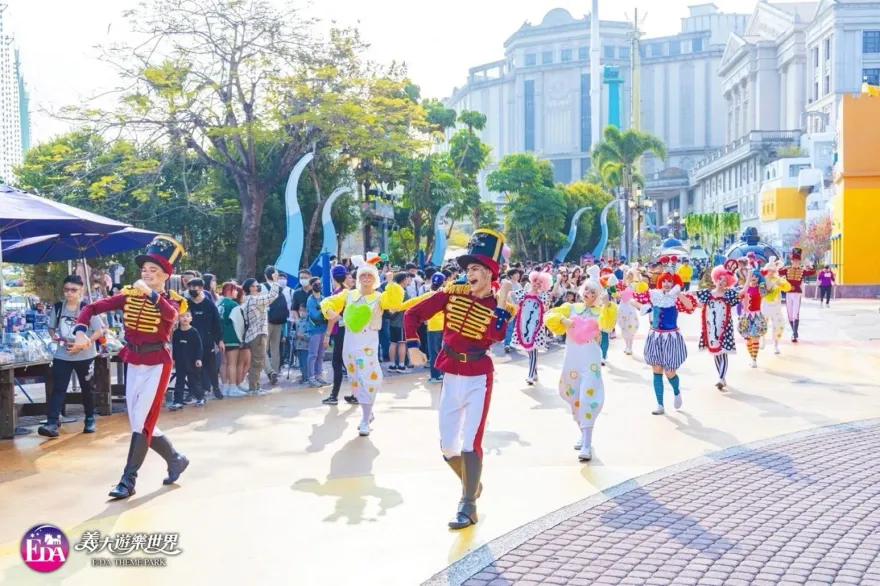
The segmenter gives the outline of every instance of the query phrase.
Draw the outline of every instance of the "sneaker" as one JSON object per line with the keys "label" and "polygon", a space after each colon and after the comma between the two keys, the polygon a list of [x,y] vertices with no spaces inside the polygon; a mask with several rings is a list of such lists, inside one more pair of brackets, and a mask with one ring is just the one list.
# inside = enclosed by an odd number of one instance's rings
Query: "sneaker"
{"label": "sneaker", "polygon": [[276,385],[278,381],[278,374],[273,372],[274,373],[269,374],[269,380],[271,385]]}
{"label": "sneaker", "polygon": [[402,372],[404,368],[398,365],[390,365],[388,368],[389,371],[394,372]]}
{"label": "sneaker", "polygon": [[38,428],[38,434],[44,437],[53,438],[59,437],[59,433],[57,424],[53,423],[48,423],[43,425]]}
{"label": "sneaker", "polygon": [[195,400],[194,407],[204,407],[206,403],[206,400],[203,398],[196,401]]}
{"label": "sneaker", "polygon": [[322,404],[329,405],[338,405],[339,402],[337,397],[331,395],[331,396],[328,397],[322,400]]}
{"label": "sneaker", "polygon": [[191,405],[195,404],[196,400],[195,398],[191,396],[187,396],[183,401],[183,405]]}
{"label": "sneaker", "polygon": [[581,436],[574,445],[574,449],[578,451],[582,449],[583,445],[583,440]]}
{"label": "sneaker", "polygon": [[214,399],[221,400],[225,398],[223,393],[218,389],[214,389],[213,392]]}
{"label": "sneaker", "polygon": [[354,405],[360,404],[357,398],[353,395],[347,395],[344,397],[344,401],[349,404]]}
{"label": "sneaker", "polygon": [[726,386],[726,381],[725,379],[721,379],[715,385],[718,390],[723,390]]}
{"label": "sneaker", "polygon": [[592,458],[592,450],[590,446],[583,446],[580,450],[578,457],[579,461],[584,462],[589,462]]}
{"label": "sneaker", "polygon": [[95,418],[92,416],[87,416],[85,419],[83,433],[95,433],[96,429]]}
{"label": "sneaker", "polygon": [[312,388],[319,388],[323,386],[317,379],[313,378],[308,381],[308,386]]}
{"label": "sneaker", "polygon": [[430,377],[427,381],[427,382],[432,383],[442,383],[443,380],[442,377]]}
{"label": "sneaker", "polygon": [[369,436],[371,431],[370,427],[368,422],[362,421],[358,428],[358,432],[359,436]]}
{"label": "sneaker", "polygon": [[232,398],[247,396],[249,394],[245,391],[242,391],[235,387],[230,387],[227,391],[226,396]]}
{"label": "sneaker", "polygon": [[505,353],[509,353],[512,351],[512,347],[508,345],[504,346],[504,351]]}
{"label": "sneaker", "polygon": [[665,412],[664,406],[658,404],[654,410],[652,412],[653,415],[663,415]]}
{"label": "sneaker", "polygon": [[168,408],[171,411],[175,411],[183,409],[184,405],[183,404],[174,402],[169,405]]}
{"label": "sneaker", "polygon": [[321,377],[317,377],[316,379],[321,385],[322,386],[329,386],[331,383]]}
{"label": "sneaker", "polygon": [[268,392],[268,391],[259,387],[253,390],[249,391],[248,390],[248,394],[252,396],[263,396],[269,393]]}
{"label": "sneaker", "polygon": [[248,384],[246,381],[242,381],[242,382],[235,386],[240,390],[246,392],[246,393],[250,391]]}
{"label": "sneaker", "polygon": [[774,347],[774,354],[778,354],[777,355],[781,353],[778,345],[777,343]]}
{"label": "sneaker", "polygon": [[674,408],[677,409],[681,409],[683,403],[681,393],[677,394],[679,395],[674,395]]}
{"label": "sneaker", "polygon": [[751,358],[750,367],[753,368],[757,368],[758,364],[757,365],[757,360],[753,358],[752,360]]}
{"label": "sneaker", "polygon": [[536,379],[534,378],[536,377],[527,377],[526,381],[529,386],[534,385]]}

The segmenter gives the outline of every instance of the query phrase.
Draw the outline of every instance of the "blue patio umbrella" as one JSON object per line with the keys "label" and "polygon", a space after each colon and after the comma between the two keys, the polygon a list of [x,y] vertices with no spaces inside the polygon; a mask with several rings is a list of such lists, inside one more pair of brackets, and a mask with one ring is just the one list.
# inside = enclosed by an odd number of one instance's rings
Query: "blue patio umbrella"
{"label": "blue patio umbrella", "polygon": [[21,240],[4,248],[2,252],[5,261],[21,264],[35,264],[100,257],[142,248],[148,245],[159,233],[130,227],[119,231],[105,234],[77,234],[40,236]]}

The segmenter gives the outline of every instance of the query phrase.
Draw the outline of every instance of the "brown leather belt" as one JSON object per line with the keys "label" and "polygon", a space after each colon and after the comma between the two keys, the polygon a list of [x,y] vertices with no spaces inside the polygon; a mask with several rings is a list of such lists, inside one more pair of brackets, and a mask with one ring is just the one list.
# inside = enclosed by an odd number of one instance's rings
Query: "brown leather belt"
{"label": "brown leather belt", "polygon": [[472,362],[482,359],[487,355],[487,351],[483,350],[483,351],[467,353],[460,353],[451,349],[448,345],[444,344],[442,349],[449,358],[463,363]]}
{"label": "brown leather belt", "polygon": [[154,352],[162,350],[167,348],[167,344],[161,343],[155,343],[153,344],[136,345],[130,344],[126,344],[126,348],[130,351],[138,354],[142,354]]}

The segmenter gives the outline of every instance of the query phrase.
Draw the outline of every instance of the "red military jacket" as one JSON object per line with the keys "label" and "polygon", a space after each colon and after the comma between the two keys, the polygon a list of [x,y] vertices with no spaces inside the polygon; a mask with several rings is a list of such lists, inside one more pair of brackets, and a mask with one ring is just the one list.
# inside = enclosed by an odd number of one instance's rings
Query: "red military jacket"
{"label": "red military jacket", "polygon": [[472,362],[464,362],[447,356],[446,346],[455,352],[463,354],[485,352],[496,342],[504,340],[509,321],[516,313],[516,306],[510,303],[504,308],[499,308],[495,295],[481,298],[471,295],[469,285],[451,285],[420,302],[406,311],[404,317],[404,329],[408,344],[418,344],[418,327],[439,312],[444,312],[443,346],[435,362],[435,367],[445,373],[469,376],[489,375],[494,369],[492,359],[488,354]]}
{"label": "red military jacket", "polygon": [[802,289],[801,287],[804,277],[813,275],[816,273],[815,269],[806,269],[801,266],[797,267],[789,266],[780,269],[778,272],[780,276],[785,277],[792,287],[790,293],[802,293]]}
{"label": "red military jacket", "polygon": [[[170,344],[173,330],[180,312],[186,310],[186,300],[176,292],[156,294],[151,299],[132,287],[125,287],[119,294],[97,301],[86,306],[80,313],[77,321],[78,325],[87,326],[93,316],[110,311],[122,310],[123,314],[124,334],[126,345],[119,355],[124,362],[136,365],[155,365],[172,363],[172,356],[167,344]],[[129,346],[141,346],[163,344],[163,348],[148,352],[135,352]]]}

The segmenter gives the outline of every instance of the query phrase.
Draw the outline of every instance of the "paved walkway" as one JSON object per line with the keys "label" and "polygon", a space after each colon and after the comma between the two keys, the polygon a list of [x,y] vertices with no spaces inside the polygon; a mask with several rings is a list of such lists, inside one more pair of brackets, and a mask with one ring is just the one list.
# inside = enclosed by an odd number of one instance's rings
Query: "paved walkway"
{"label": "paved walkway", "polygon": [[719,454],[707,462],[644,484],[633,484],[611,498],[593,498],[581,505],[587,509],[537,533],[464,581],[465,586],[531,586],[541,584],[584,586],[592,584],[655,584],[755,586],[774,584],[880,584],[880,421],[875,420],[862,425],[815,432],[732,455]]}
{"label": "paved walkway", "polygon": [[[127,502],[107,502],[107,492],[118,479],[128,450],[130,431],[124,413],[99,418],[97,434],[79,434],[79,424],[65,425],[60,438],[51,441],[33,434],[0,443],[0,585],[140,586],[160,580],[169,584],[295,584],[299,586],[415,586],[450,566],[469,571],[447,576],[444,586],[461,583],[506,553],[537,534],[522,534],[524,529],[548,529],[584,511],[569,508],[589,498],[615,498],[656,471],[729,449],[789,434],[880,417],[880,344],[871,340],[880,329],[876,302],[838,302],[829,311],[806,299],[801,321],[802,344],[783,343],[781,356],[764,351],[755,370],[742,353],[731,360],[728,392],[719,393],[712,360],[689,342],[691,356],[681,371],[684,408],[655,417],[650,369],[640,359],[645,337],[637,339],[634,356],[623,356],[621,340],[612,341],[605,381],[608,397],[594,436],[595,458],[585,466],[571,447],[578,434],[566,404],[557,395],[562,352],[540,355],[540,384],[525,385],[525,358],[516,354],[498,356],[496,387],[484,438],[485,465],[479,524],[461,533],[446,528],[461,488],[439,453],[436,433],[440,386],[427,383],[425,374],[393,377],[376,399],[374,431],[368,438],[357,437],[360,408],[347,405],[328,407],[319,403],[326,390],[295,387],[284,381],[271,395],[210,402],[205,408],[161,413],[160,426],[193,462],[177,486],[163,486],[164,461],[150,453],[138,477],[137,495]],[[76,542],[86,530],[104,534],[178,532],[183,554],[169,560],[166,569],[91,567],[89,557],[77,552],[52,576],[38,575],[23,564],[19,551],[22,534],[38,523],[54,523]],[[651,492],[658,503],[709,526],[710,517]],[[694,341],[699,321],[692,315],[682,319],[685,336]],[[812,454],[792,455],[795,470],[803,474]],[[653,526],[671,547],[680,542]],[[731,528],[724,538],[742,546]],[[719,525],[708,532],[714,535],[728,529]],[[513,533],[519,541],[498,540]],[[547,517],[560,509],[567,517]],[[826,481],[818,472],[807,476]]]}

